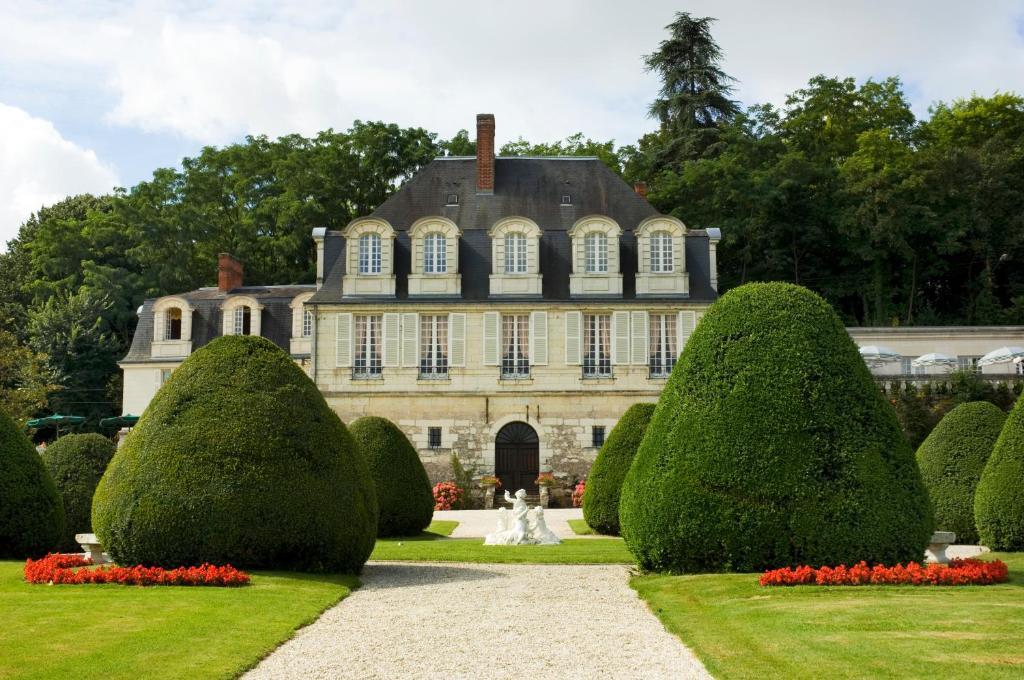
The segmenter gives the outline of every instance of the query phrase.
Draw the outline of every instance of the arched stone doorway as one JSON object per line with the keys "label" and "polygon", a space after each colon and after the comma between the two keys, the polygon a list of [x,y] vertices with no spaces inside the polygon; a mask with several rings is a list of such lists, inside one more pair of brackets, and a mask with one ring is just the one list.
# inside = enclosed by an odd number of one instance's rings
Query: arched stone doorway
{"label": "arched stone doorway", "polygon": [[533,427],[521,421],[517,421],[506,424],[497,434],[495,441],[495,476],[501,480],[502,491],[507,490],[513,494],[519,489],[524,489],[530,494],[535,494],[539,491],[535,481],[539,474],[539,438]]}

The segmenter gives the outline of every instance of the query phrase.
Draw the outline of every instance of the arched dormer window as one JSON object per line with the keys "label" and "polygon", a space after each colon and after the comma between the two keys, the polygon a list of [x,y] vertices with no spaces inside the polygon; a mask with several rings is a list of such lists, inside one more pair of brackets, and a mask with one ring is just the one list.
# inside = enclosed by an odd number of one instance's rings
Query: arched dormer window
{"label": "arched dormer window", "polygon": [[521,217],[509,217],[496,222],[489,232],[492,243],[492,273],[490,277],[490,296],[509,295],[539,297],[542,291],[539,258],[541,231],[538,225],[531,220]]}
{"label": "arched dormer window", "polygon": [[410,297],[424,296],[439,297],[457,297],[461,295],[461,278],[458,267],[458,254],[461,232],[454,222],[446,218],[438,216],[429,216],[416,221],[409,229],[411,252],[411,272],[408,279]]}
{"label": "arched dormer window", "polygon": [[645,220],[638,225],[635,231],[637,242],[637,266],[636,295],[641,296],[688,296],[689,292],[685,258],[686,229],[684,224],[674,217],[659,215]]}
{"label": "arched dormer window", "polygon": [[311,353],[311,341],[314,330],[314,317],[313,310],[306,303],[315,293],[311,291],[296,296],[290,304],[292,312],[291,337],[290,347],[292,355],[307,355]]}
{"label": "arched dormer window", "polygon": [[619,239],[622,231],[618,224],[610,218],[599,215],[592,215],[581,219],[569,230],[568,234],[572,240],[572,252],[573,272],[570,278],[570,295],[575,296],[617,296],[622,294],[622,276],[620,272]]}
{"label": "arched dormer window", "polygon": [[384,219],[372,218],[357,218],[343,231],[346,242],[346,274],[343,278],[342,291],[344,296],[395,296],[395,284],[393,259],[395,231]]}
{"label": "arched dormer window", "polygon": [[188,356],[191,351],[191,343],[193,307],[184,298],[177,296],[172,296],[159,299],[153,306],[154,318],[152,352],[152,357],[175,357]]}
{"label": "arched dormer window", "polygon": [[223,320],[222,335],[250,335],[257,336],[261,335],[261,321],[263,306],[250,296],[230,296],[221,307]]}

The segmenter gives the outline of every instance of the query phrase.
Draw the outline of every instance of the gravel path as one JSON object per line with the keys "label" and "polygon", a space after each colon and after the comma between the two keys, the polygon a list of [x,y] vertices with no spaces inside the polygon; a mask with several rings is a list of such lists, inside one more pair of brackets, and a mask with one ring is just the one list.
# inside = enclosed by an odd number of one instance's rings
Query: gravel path
{"label": "gravel path", "polygon": [[501,677],[516,678],[710,678],[698,660],[679,640],[667,632],[628,585],[628,572],[625,566],[457,564],[376,562],[366,565],[360,588],[264,660],[245,678],[403,678],[416,679]]}

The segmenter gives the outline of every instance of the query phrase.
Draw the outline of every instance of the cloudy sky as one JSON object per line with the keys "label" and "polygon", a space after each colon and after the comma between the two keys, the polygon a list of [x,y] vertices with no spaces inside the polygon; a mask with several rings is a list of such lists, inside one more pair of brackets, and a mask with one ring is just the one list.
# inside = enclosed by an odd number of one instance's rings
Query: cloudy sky
{"label": "cloudy sky", "polygon": [[447,137],[474,124],[476,112],[495,113],[499,143],[510,139],[553,140],[581,130],[591,137],[629,143],[653,127],[645,112],[658,82],[642,69],[641,56],[655,48],[676,10],[718,17],[715,34],[725,53],[725,70],[740,80],[735,94],[744,104],[781,101],[816,73],[867,78],[900,75],[919,116],[935,101],[1002,90],[1024,91],[1024,0],[849,0],[845,3],[736,1],[518,0],[514,2],[352,0],[281,2],[275,0],[75,2],[0,0],[0,248],[31,212],[72,192],[107,192],[114,186],[129,186],[209,144],[225,144],[249,134],[313,133],[328,127],[345,130],[355,118],[424,127]]}

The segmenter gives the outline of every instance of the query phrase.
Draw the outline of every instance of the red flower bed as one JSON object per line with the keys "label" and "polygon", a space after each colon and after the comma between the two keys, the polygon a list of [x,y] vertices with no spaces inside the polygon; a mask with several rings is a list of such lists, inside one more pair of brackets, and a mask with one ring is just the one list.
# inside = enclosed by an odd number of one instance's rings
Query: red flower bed
{"label": "red flower bed", "polygon": [[459,505],[462,499],[462,490],[452,482],[440,482],[433,487],[433,494],[435,502],[434,510],[451,510]]}
{"label": "red flower bed", "polygon": [[107,583],[127,585],[236,586],[247,585],[250,581],[250,575],[229,565],[217,566],[206,564],[196,567],[180,567],[168,570],[158,567],[130,567],[106,566],[90,569],[91,561],[81,556],[72,554],[51,554],[39,560],[27,559],[24,571],[25,581],[37,584],[84,584]]}
{"label": "red flower bed", "polygon": [[794,568],[784,568],[766,571],[760,578],[760,586],[835,585],[987,585],[1006,582],[1008,578],[1008,568],[1002,561],[996,560],[989,562],[973,559],[954,559],[948,565],[932,564],[923,565],[915,562],[888,567],[883,565],[868,566],[864,561],[852,566],[821,567],[816,569],[806,565]]}
{"label": "red flower bed", "polygon": [[577,508],[582,507],[583,497],[585,490],[585,480],[578,482],[572,493],[572,506]]}

